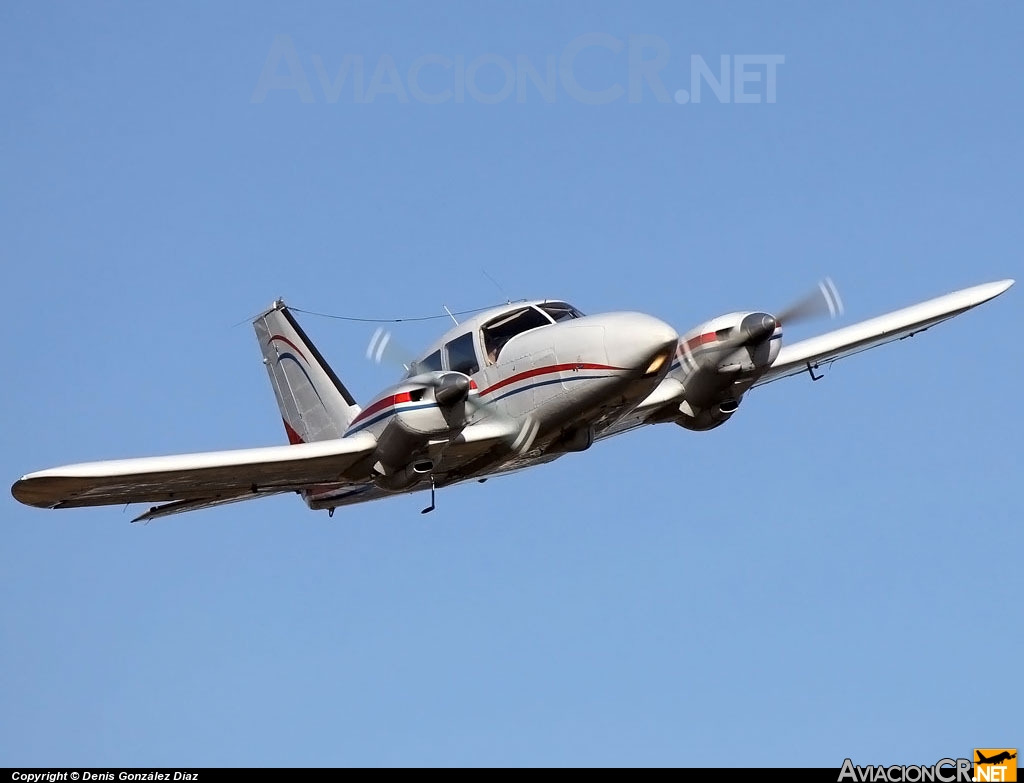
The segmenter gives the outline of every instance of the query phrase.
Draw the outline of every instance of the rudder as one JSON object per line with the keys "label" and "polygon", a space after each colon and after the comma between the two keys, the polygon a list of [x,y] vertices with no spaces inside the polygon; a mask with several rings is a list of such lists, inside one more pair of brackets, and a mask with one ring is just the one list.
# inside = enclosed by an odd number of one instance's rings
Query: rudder
{"label": "rudder", "polygon": [[270,309],[256,318],[253,324],[290,443],[313,442],[342,437],[349,424],[361,410],[352,396],[301,328],[282,300],[277,300]]}

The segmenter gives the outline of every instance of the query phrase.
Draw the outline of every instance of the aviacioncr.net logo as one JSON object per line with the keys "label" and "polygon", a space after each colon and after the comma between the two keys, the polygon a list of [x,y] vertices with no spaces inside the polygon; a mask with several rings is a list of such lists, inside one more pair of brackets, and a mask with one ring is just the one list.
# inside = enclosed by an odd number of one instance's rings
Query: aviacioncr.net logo
{"label": "aviacioncr.net logo", "polygon": [[973,780],[977,783],[1017,783],[1017,752],[1015,748],[975,748],[975,772]]}
{"label": "aviacioncr.net logo", "polygon": [[948,758],[941,759],[932,766],[912,765],[897,765],[885,766],[879,765],[855,766],[848,757],[843,763],[838,779],[838,783],[969,783],[973,781],[971,759],[963,758],[956,759]]}

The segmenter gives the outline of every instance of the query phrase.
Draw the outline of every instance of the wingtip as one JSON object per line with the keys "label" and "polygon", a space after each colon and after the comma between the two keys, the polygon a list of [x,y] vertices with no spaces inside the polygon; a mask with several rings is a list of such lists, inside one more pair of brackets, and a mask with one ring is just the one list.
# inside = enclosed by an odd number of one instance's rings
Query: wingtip
{"label": "wingtip", "polygon": [[992,282],[979,285],[971,289],[964,290],[972,294],[976,297],[976,304],[980,304],[988,301],[1004,293],[1015,284],[1015,280],[1007,278],[1002,280]]}
{"label": "wingtip", "polygon": [[1015,284],[1015,279],[1008,278],[998,281],[996,281],[990,284],[994,292],[992,295],[993,298],[1004,293]]}
{"label": "wingtip", "polygon": [[11,494],[13,498],[24,505],[41,508],[47,508],[52,506],[48,498],[40,496],[36,490],[35,483],[31,474],[22,477],[11,486]]}

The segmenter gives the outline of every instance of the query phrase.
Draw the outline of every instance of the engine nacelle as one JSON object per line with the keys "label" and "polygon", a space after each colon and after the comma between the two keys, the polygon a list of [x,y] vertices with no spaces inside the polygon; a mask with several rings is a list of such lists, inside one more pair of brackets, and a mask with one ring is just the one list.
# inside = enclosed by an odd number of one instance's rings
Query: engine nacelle
{"label": "engine nacelle", "polygon": [[370,418],[366,428],[377,438],[376,463],[372,466],[374,482],[386,491],[401,491],[429,478],[433,466],[430,444],[450,440],[466,426],[472,413],[468,396],[476,391],[475,383],[466,375],[453,372],[432,372],[414,376],[387,390],[360,415]]}
{"label": "engine nacelle", "polygon": [[678,352],[679,365],[670,374],[684,387],[684,401],[679,407],[679,414],[675,421],[682,427],[696,431],[706,431],[724,424],[737,409],[743,395],[777,358],[781,345],[782,329],[774,317],[762,312],[737,312],[720,316],[704,323],[684,334],[680,340]]}
{"label": "engine nacelle", "polygon": [[418,460],[395,472],[375,475],[374,481],[377,486],[386,491],[402,491],[421,481],[426,480],[433,469],[433,462],[429,460]]}
{"label": "engine nacelle", "polygon": [[547,453],[560,453],[581,452],[590,448],[594,442],[594,432],[592,428],[588,426],[569,430],[565,432],[548,447]]}
{"label": "engine nacelle", "polygon": [[471,416],[471,411],[466,402],[468,396],[476,391],[475,383],[462,373],[434,372],[414,376],[383,392],[361,415],[370,419],[364,426],[378,438],[377,457],[383,464],[396,469],[404,466],[411,454],[415,454],[431,441],[451,438],[463,429]]}
{"label": "engine nacelle", "polygon": [[[680,369],[693,371],[699,369],[715,369],[720,373],[760,373],[767,369],[776,359],[781,348],[782,329],[769,314],[760,312],[736,312],[717,317],[698,326],[681,336],[679,344]],[[746,335],[752,338],[745,345],[723,348]],[[769,332],[761,332],[764,323],[768,323]]]}
{"label": "engine nacelle", "polygon": [[719,405],[705,408],[695,408],[685,401],[679,406],[680,415],[674,420],[678,425],[692,431],[708,431],[724,424],[738,408],[740,399],[723,399]]}

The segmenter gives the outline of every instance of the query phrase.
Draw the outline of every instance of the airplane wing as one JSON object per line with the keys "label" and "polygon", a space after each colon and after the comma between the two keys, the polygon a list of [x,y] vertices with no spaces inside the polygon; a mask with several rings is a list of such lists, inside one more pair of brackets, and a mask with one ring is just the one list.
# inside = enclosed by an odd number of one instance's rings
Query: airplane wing
{"label": "airplane wing", "polygon": [[[988,301],[1003,293],[1014,284],[1014,280],[1007,279],[961,290],[783,347],[772,366],[752,386],[758,386],[815,369],[825,362],[831,362],[894,341],[909,337]],[[649,423],[665,420],[663,414],[667,411],[675,412],[677,406],[685,397],[684,385],[672,377],[666,379],[651,395],[624,417],[601,428],[596,437],[600,440],[629,431]]]}
{"label": "airplane wing", "polygon": [[964,289],[790,345],[784,345],[774,363],[753,386],[758,386],[817,368],[822,362],[830,362],[897,340],[912,336],[994,298],[1004,292],[1014,284],[1014,280],[1008,279]]}
{"label": "airplane wing", "polygon": [[260,496],[350,480],[345,472],[376,449],[376,440],[370,433],[360,433],[350,437],[293,445],[87,463],[54,468],[26,475],[13,485],[12,494],[21,503],[44,508],[65,508],[130,503],[170,503],[139,518],[150,518]]}

